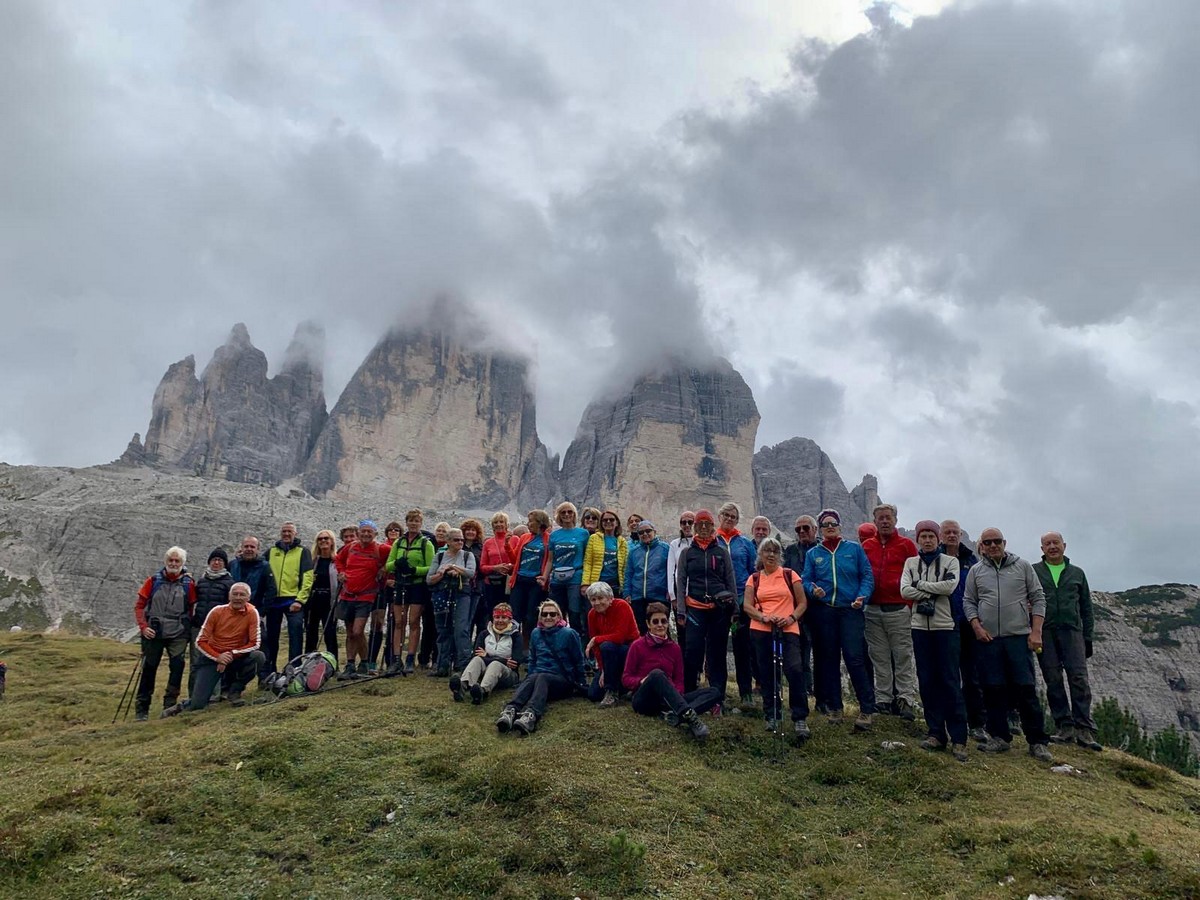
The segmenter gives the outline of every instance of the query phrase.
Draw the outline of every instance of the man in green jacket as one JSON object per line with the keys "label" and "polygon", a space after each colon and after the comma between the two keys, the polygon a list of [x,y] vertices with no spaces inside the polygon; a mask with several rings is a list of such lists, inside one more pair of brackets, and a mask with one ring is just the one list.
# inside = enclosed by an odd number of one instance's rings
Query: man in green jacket
{"label": "man in green jacket", "polygon": [[[1066,545],[1060,532],[1048,532],[1041,537],[1042,560],[1033,566],[1045,593],[1046,603],[1043,650],[1038,659],[1047,690],[1047,700],[1058,730],[1050,739],[1059,743],[1075,742],[1084,747],[1097,751],[1102,749],[1095,736],[1096,726],[1091,714],[1091,693],[1086,660],[1092,655],[1094,619],[1090,591],[1085,573],[1065,556]],[[1070,695],[1069,699],[1062,680],[1065,669]]]}
{"label": "man in green jacket", "polygon": [[263,651],[265,656],[265,666],[272,671],[278,671],[278,654],[282,622],[286,620],[288,632],[288,656],[284,663],[302,654],[304,621],[303,606],[298,597],[302,594],[306,597],[313,578],[313,564],[310,551],[298,538],[296,524],[286,521],[280,528],[280,539],[268,550],[267,559],[276,587],[276,595],[264,615]]}

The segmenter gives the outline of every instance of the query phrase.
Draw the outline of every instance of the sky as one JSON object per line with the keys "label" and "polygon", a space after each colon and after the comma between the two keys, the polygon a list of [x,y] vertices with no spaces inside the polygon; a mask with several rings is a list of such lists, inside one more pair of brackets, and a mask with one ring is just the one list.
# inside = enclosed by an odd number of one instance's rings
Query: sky
{"label": "sky", "polygon": [[454,298],[473,311],[479,340],[531,356],[541,438],[562,454],[587,402],[672,359],[728,358],[752,386],[762,414],[759,446],[798,435],[816,439],[851,486],[870,471],[904,523],[955,517],[969,532],[1001,526],[1014,553],[1036,558],[1039,534],[1058,529],[1096,588],[1197,580],[1187,516],[1200,500],[1197,340],[1200,336],[1200,59],[1189,42],[1200,29],[1200,5],[1190,0],[988,0],[869,5],[849,0],[568,4],[556,2],[295,3],[11,0],[0,4],[0,253],[0,461],[77,467],[112,460],[148,422],[153,390],[169,363],[193,353],[201,369],[239,320],[276,368],[299,321],[322,324],[328,404],[386,329],[430,316],[430,298]]}

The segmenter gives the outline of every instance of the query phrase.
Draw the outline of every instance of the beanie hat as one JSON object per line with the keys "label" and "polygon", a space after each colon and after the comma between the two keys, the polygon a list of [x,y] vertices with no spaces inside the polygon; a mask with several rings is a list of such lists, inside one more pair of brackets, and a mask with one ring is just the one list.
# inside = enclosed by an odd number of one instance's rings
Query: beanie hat
{"label": "beanie hat", "polygon": [[867,522],[859,525],[857,531],[860,542],[877,536],[877,528],[873,523]]}
{"label": "beanie hat", "polygon": [[715,522],[712,512],[706,509],[701,509],[696,512],[695,517],[695,522],[706,521],[711,522]]}
{"label": "beanie hat", "polygon": [[931,531],[940,542],[940,529],[939,524],[931,520],[921,520],[915,527],[915,532],[918,538],[923,531]]}
{"label": "beanie hat", "polygon": [[817,518],[819,524],[830,517],[840,526],[841,522],[840,514],[834,509],[823,509]]}
{"label": "beanie hat", "polygon": [[215,558],[220,558],[225,565],[228,566],[228,555],[223,548],[218,547],[211,552],[208,557],[207,562],[211,562]]}

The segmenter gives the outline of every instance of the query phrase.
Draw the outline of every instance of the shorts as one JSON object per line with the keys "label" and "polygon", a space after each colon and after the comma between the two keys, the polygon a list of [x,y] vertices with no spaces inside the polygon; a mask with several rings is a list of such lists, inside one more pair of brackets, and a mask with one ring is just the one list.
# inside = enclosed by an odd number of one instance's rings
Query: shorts
{"label": "shorts", "polygon": [[430,589],[426,583],[404,584],[401,590],[397,591],[394,602],[399,605],[425,606],[430,602]]}
{"label": "shorts", "polygon": [[338,604],[337,617],[345,621],[347,624],[359,618],[365,619],[370,617],[374,604],[370,601],[356,601],[340,600]]}

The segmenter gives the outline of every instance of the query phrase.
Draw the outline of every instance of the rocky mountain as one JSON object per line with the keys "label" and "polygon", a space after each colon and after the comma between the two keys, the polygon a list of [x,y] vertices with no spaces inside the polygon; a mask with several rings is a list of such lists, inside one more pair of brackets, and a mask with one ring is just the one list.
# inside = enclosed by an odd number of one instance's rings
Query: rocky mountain
{"label": "rocky mountain", "polygon": [[253,345],[245,325],[236,324],[225,344],[218,349],[198,379],[193,355],[171,365],[156,390],[144,446],[134,438],[121,461],[237,482],[274,485],[300,472],[327,417],[319,360],[324,336],[318,327],[306,322],[298,327],[278,374],[268,379],[267,356]]}
{"label": "rocky mountain", "polygon": [[749,386],[727,361],[720,360],[703,369],[678,366],[666,372],[643,376],[621,397],[596,400],[587,407],[575,438],[565,454],[561,475],[562,492],[579,506],[585,503],[640,514],[659,523],[664,533],[670,530],[664,523],[686,508],[715,507],[729,500],[737,502],[747,517],[755,507],[751,460],[760,416]]}
{"label": "rocky mountain", "polygon": [[866,475],[860,485],[850,492],[828,456],[815,442],[807,438],[795,437],[771,446],[761,448],[753,455],[753,476],[757,514],[766,516],[785,534],[791,534],[791,525],[797,516],[803,514],[817,515],[822,509],[831,508],[838,511],[846,528],[870,519],[870,510],[878,501],[877,481],[874,476]]}
{"label": "rocky mountain", "polygon": [[393,332],[378,343],[361,365],[336,403],[304,469],[302,484],[311,494],[342,500],[365,497],[398,499],[407,504],[501,507],[513,502],[524,507],[544,505],[555,493],[555,470],[537,433],[534,401],[527,382],[527,362],[512,356],[468,346],[456,337],[432,331]]}

